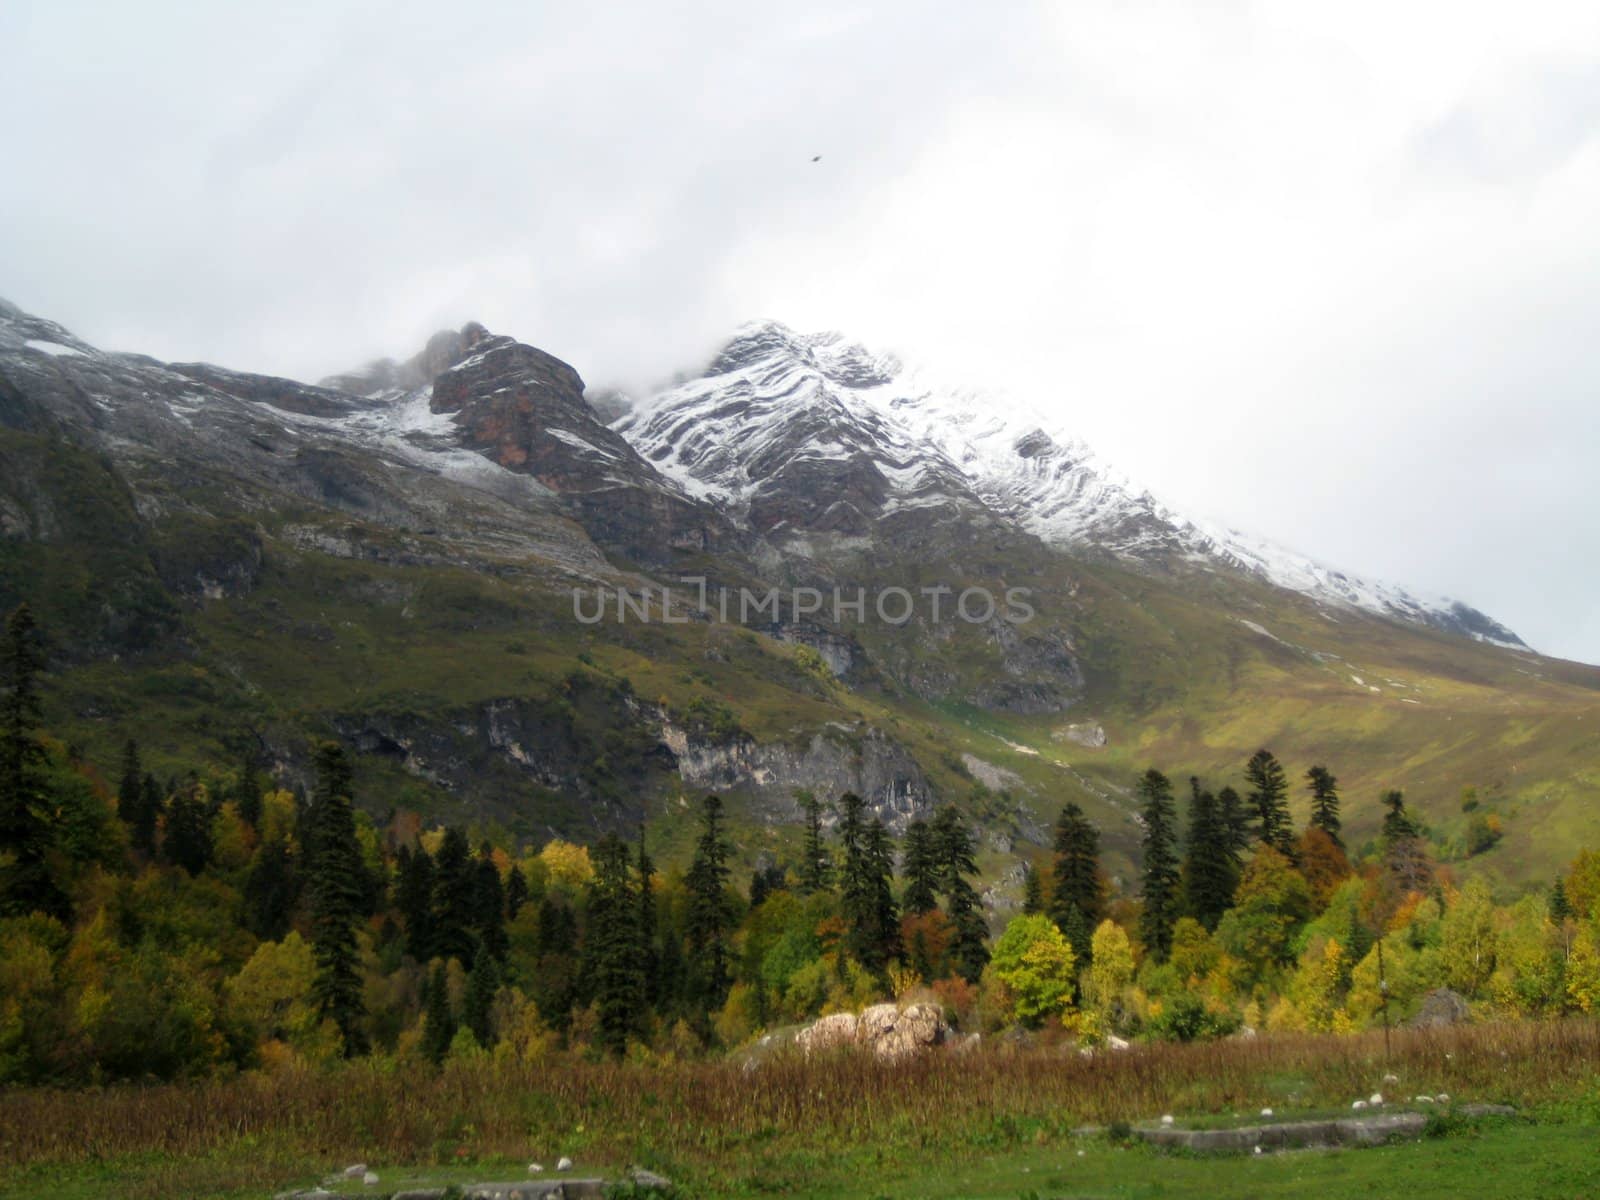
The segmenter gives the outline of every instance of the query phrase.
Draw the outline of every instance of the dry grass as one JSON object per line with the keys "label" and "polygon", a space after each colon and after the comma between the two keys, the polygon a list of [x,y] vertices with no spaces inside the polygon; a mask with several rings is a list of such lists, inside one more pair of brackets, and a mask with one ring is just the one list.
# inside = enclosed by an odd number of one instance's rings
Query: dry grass
{"label": "dry grass", "polygon": [[996,1145],[1058,1138],[1081,1124],[1258,1107],[1263,1104],[1342,1105],[1375,1089],[1386,1072],[1400,1076],[1394,1095],[1429,1092],[1536,1107],[1591,1094],[1600,1071],[1600,1021],[1575,1020],[1397,1032],[1387,1061],[1381,1035],[1268,1037],[1193,1045],[1156,1045],[1084,1059],[1069,1049],[992,1047],[887,1066],[855,1055],[812,1061],[781,1055],[748,1070],[733,1062],[641,1066],[554,1059],[537,1069],[462,1067],[426,1075],[397,1072],[378,1063],[356,1063],[334,1070],[80,1091],[33,1089],[0,1093],[0,1163],[102,1163],[132,1155],[195,1157],[246,1147],[276,1157],[289,1148],[303,1161],[332,1161],[354,1153],[392,1164],[519,1157],[578,1147],[592,1161],[644,1158],[709,1166],[736,1152],[796,1146]]}

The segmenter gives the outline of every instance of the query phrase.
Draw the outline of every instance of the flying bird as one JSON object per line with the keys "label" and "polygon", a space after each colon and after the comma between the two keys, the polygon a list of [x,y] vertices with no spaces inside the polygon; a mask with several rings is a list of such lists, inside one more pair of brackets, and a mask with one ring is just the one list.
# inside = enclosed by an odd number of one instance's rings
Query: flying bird
{"label": "flying bird", "polygon": [[822,156],[819,154],[813,157],[810,161],[814,163],[819,162]]}

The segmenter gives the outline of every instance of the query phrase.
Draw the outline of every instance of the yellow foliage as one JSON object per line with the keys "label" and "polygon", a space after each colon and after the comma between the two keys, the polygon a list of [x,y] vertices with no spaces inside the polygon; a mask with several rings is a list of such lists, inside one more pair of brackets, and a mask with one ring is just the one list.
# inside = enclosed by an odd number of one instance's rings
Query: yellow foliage
{"label": "yellow foliage", "polygon": [[571,890],[577,890],[586,884],[593,876],[593,868],[587,847],[574,845],[558,839],[550,842],[540,851],[538,859],[545,866],[549,883]]}

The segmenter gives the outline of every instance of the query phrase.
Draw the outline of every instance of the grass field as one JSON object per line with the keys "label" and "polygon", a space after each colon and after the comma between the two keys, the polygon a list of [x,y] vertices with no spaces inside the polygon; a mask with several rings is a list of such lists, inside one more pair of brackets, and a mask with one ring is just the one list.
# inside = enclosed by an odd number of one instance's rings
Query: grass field
{"label": "grass field", "polygon": [[[402,1075],[373,1062],[326,1072],[80,1092],[19,1089],[0,1096],[0,1195],[23,1197],[254,1197],[316,1182],[351,1161],[367,1161],[381,1176],[378,1194],[409,1180],[526,1179],[526,1163],[572,1155],[582,1172],[615,1174],[634,1163],[665,1173],[689,1196],[948,1197],[1272,1197],[1315,1189],[1315,1196],[1600,1196],[1600,1022],[1585,1021],[1398,1033],[1388,1059],[1380,1037],[1273,1037],[1199,1045],[1157,1045],[1090,1059],[1042,1048],[947,1055],[887,1066],[854,1056],[813,1060],[779,1056],[748,1072],[734,1062],[609,1065],[554,1057],[540,1069],[469,1067],[426,1076]],[[1275,1109],[1278,1118],[1345,1105],[1393,1073],[1392,1098],[1447,1091],[1454,1099],[1513,1103],[1518,1119],[1437,1120],[1422,1140],[1378,1149],[1209,1158],[1160,1153],[1081,1128],[1150,1119],[1164,1112],[1197,1117]]]}

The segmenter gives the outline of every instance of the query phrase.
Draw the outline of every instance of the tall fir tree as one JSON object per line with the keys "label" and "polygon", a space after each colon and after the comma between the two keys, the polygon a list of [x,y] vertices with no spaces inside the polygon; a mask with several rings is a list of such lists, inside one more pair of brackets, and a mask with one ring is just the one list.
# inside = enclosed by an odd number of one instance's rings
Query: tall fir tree
{"label": "tall fir tree", "polygon": [[638,908],[638,924],[640,940],[641,970],[645,1003],[653,1006],[659,1003],[663,994],[659,977],[660,953],[658,942],[659,921],[654,882],[656,872],[654,862],[647,849],[645,826],[640,825],[635,866],[639,899]]}
{"label": "tall fir tree", "polygon": [[433,859],[421,844],[414,847],[402,847],[397,857],[395,902],[404,923],[406,950],[417,962],[426,963],[435,957],[434,910],[435,876]]}
{"label": "tall fir tree", "polygon": [[832,868],[822,827],[823,802],[809,790],[800,790],[797,795],[805,817],[805,828],[799,877],[799,889],[804,896],[827,890],[832,881]]}
{"label": "tall fir tree", "polygon": [[253,859],[243,887],[243,911],[245,926],[263,941],[280,941],[289,931],[299,889],[292,855],[285,837],[271,837],[260,845]]}
{"label": "tall fir tree", "polygon": [[1022,912],[1026,915],[1039,915],[1044,913],[1046,909],[1043,886],[1037,866],[1030,862],[1024,866]]}
{"label": "tall fir tree", "polygon": [[424,1025],[421,1044],[423,1052],[435,1066],[441,1064],[449,1052],[457,1027],[450,1000],[448,978],[444,961],[435,962],[426,989]]}
{"label": "tall fir tree", "polygon": [[1245,768],[1246,778],[1251,788],[1248,799],[1255,816],[1258,839],[1272,847],[1293,862],[1296,856],[1292,823],[1288,805],[1288,778],[1281,764],[1269,750],[1261,749],[1252,755]]}
{"label": "tall fir tree", "polygon": [[1547,911],[1552,922],[1559,926],[1572,919],[1575,914],[1566,892],[1565,884],[1562,878],[1557,877],[1551,889],[1547,903]]}
{"label": "tall fir tree", "polygon": [[685,882],[688,895],[685,926],[691,980],[696,996],[706,1013],[721,1008],[730,986],[730,936],[733,919],[726,891],[730,873],[727,863],[731,849],[723,829],[723,805],[719,796],[707,795],[702,807],[702,829]]}
{"label": "tall fir tree", "polygon": [[935,858],[939,868],[941,888],[946,896],[945,912],[953,927],[947,955],[958,974],[970,983],[976,983],[988,962],[987,928],[980,900],[968,877],[977,874],[975,841],[955,806],[947,804],[936,813],[931,828]]}
{"label": "tall fir tree", "polygon": [[166,859],[192,876],[198,876],[211,861],[214,850],[211,815],[203,789],[197,782],[191,782],[174,796],[168,809],[163,850]]}
{"label": "tall fir tree", "polygon": [[496,963],[503,963],[508,952],[509,944],[505,926],[505,891],[489,845],[486,841],[481,847],[472,867],[473,885],[473,927],[479,946],[486,949]]}
{"label": "tall fir tree", "polygon": [[1147,952],[1155,961],[1164,961],[1170,951],[1173,927],[1179,915],[1180,895],[1179,863],[1176,852],[1175,815],[1171,782],[1153,767],[1142,777],[1138,786],[1143,824],[1142,906],[1137,929]]}
{"label": "tall fir tree", "polygon": [[485,1049],[492,1048],[495,1038],[492,1015],[495,996],[499,986],[500,970],[496,960],[486,945],[480,945],[467,980],[467,985],[463,1001],[462,1023],[470,1030],[479,1046]]}
{"label": "tall fir tree", "polygon": [[365,1009],[356,932],[363,909],[365,869],[356,835],[352,798],[352,774],[341,746],[325,741],[315,751],[317,790],[308,815],[307,875],[313,952],[316,970],[311,993],[319,1013],[334,1022],[340,1032],[346,1057],[364,1054],[369,1046],[363,1027]]}
{"label": "tall fir tree", "polygon": [[1104,904],[1099,864],[1099,833],[1076,803],[1069,802],[1061,809],[1055,829],[1054,887],[1049,906],[1049,915],[1072,945],[1080,964],[1086,964],[1090,955],[1089,936],[1102,919]]}
{"label": "tall fir tree", "polygon": [[263,789],[253,758],[247,753],[242,759],[233,797],[239,817],[253,830],[259,828],[263,807]]}
{"label": "tall fir tree", "polygon": [[529,898],[529,891],[526,874],[518,863],[512,862],[505,883],[505,912],[507,921],[514,921]]}
{"label": "tall fir tree", "polygon": [[42,718],[38,679],[44,667],[36,627],[29,607],[23,603],[8,618],[0,651],[0,854],[9,854],[11,860],[0,872],[0,914],[25,915],[35,911],[66,919],[71,905],[52,873],[50,859],[54,838],[47,787],[41,770],[47,754],[36,730]]}
{"label": "tall fir tree", "polygon": [[937,891],[939,884],[939,875],[930,829],[925,821],[918,819],[908,825],[904,841],[902,859],[902,873],[905,883],[902,898],[903,910],[909,914],[924,914],[937,908]]}
{"label": "tall fir tree", "polygon": [[1254,842],[1249,809],[1237,790],[1231,786],[1224,786],[1216,793],[1219,816],[1227,833],[1231,858],[1236,870],[1240,869]]}
{"label": "tall fir tree", "polygon": [[868,821],[865,801],[852,791],[841,796],[839,825],[841,914],[846,926],[844,944],[851,957],[873,974],[883,975],[898,939],[887,926],[893,925],[892,850],[880,821]]}
{"label": "tall fir tree", "polygon": [[1310,768],[1306,776],[1311,794],[1311,825],[1325,831],[1335,844],[1342,849],[1344,845],[1341,836],[1340,802],[1336,777],[1324,766],[1317,765]]}
{"label": "tall fir tree", "polygon": [[1214,795],[1201,787],[1199,779],[1191,777],[1190,817],[1182,874],[1184,909],[1209,931],[1214,931],[1224,912],[1232,906],[1239,877],[1231,847],[1231,838]]}
{"label": "tall fir tree", "polygon": [[478,940],[478,885],[476,868],[465,833],[457,827],[447,827],[434,858],[434,876],[431,953],[436,956],[457,959],[465,969],[473,960]]}
{"label": "tall fir tree", "polygon": [[585,990],[595,1007],[599,1045],[618,1059],[625,1053],[628,1039],[642,1031],[645,993],[637,894],[634,889],[628,847],[614,834],[607,834],[596,845],[593,852],[594,873],[588,885],[588,923],[583,944]]}
{"label": "tall fir tree", "polygon": [[131,829],[138,820],[142,796],[143,769],[137,742],[130,738],[124,745],[118,791],[117,811],[119,819]]}

